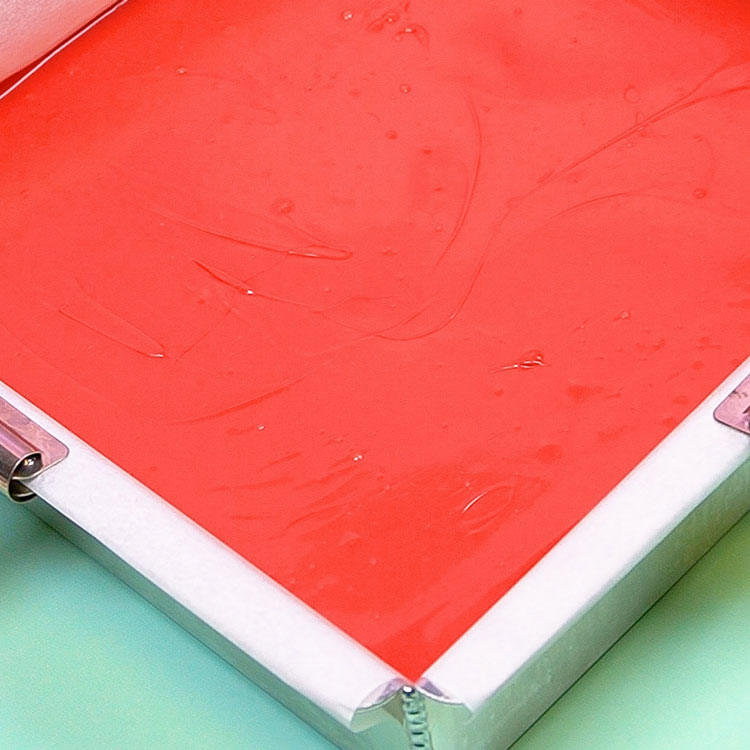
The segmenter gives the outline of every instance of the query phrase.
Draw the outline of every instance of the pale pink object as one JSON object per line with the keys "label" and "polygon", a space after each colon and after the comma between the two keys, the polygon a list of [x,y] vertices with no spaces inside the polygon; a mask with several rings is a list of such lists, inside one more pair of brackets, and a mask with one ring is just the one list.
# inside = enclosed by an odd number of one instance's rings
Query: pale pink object
{"label": "pale pink object", "polygon": [[0,4],[0,81],[23,69],[52,49],[112,4],[111,0],[3,0]]}

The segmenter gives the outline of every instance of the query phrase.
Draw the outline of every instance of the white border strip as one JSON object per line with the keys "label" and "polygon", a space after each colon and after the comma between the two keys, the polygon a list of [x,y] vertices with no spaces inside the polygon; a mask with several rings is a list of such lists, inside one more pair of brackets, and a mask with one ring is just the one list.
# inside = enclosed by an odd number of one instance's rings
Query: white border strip
{"label": "white border strip", "polygon": [[71,455],[29,484],[46,502],[97,539],[137,571],[251,657],[347,727],[361,703],[399,676],[393,669],[120,468],[115,465],[1,382],[0,395],[68,446]]}
{"label": "white border strip", "polygon": [[497,692],[558,634],[589,609],[661,541],[750,455],[750,443],[747,436],[715,421],[712,412],[750,370],[749,358],[574,528],[501,599],[427,670],[424,677],[446,694],[475,711],[493,694]]}

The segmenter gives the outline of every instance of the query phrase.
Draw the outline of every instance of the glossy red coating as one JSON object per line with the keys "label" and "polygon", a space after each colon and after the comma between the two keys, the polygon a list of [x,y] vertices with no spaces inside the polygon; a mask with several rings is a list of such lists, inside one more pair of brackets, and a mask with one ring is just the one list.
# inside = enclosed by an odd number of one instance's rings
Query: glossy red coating
{"label": "glossy red coating", "polygon": [[750,330],[750,7],[742,0],[594,0],[361,2],[132,0],[0,102],[0,319],[3,353],[2,378],[402,672],[415,678],[481,615],[748,355]]}

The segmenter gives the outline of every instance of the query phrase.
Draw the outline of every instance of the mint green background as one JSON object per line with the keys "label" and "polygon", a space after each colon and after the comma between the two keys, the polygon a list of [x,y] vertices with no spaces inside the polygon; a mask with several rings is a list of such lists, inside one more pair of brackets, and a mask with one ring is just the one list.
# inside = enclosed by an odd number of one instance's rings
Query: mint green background
{"label": "mint green background", "polygon": [[[0,750],[323,750],[333,747],[133,592],[24,509],[0,500]],[[746,517],[517,743],[513,750],[637,750],[641,748],[664,750],[750,750],[750,517]]]}

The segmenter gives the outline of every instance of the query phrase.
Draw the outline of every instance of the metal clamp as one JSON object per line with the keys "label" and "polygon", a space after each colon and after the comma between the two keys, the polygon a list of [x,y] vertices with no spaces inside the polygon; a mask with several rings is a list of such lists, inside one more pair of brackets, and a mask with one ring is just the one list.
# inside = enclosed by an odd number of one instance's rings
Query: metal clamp
{"label": "metal clamp", "polygon": [[750,376],[747,376],[714,411],[714,418],[720,422],[744,433],[750,435]]}
{"label": "metal clamp", "polygon": [[35,494],[25,483],[50,467],[64,459],[68,454],[68,448],[6,401],[0,397],[0,490],[15,502],[25,502],[34,498]]}

